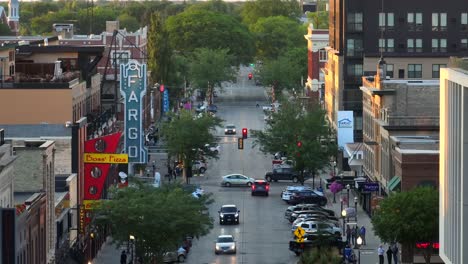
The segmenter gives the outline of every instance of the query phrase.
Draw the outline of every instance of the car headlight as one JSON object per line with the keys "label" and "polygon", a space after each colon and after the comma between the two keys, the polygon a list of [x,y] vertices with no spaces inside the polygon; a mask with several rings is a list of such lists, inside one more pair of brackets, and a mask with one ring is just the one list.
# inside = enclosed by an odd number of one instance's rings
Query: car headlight
{"label": "car headlight", "polygon": [[216,249],[219,250],[220,250],[220,249],[219,245],[216,245]]}
{"label": "car headlight", "polygon": [[236,219],[239,215],[237,212],[235,215]]}
{"label": "car headlight", "polygon": [[222,213],[221,212],[219,216],[221,217],[224,217],[224,214]]}
{"label": "car headlight", "polygon": [[235,249],[235,245],[231,245],[230,248],[231,249]]}
{"label": "car headlight", "polygon": [[223,131],[227,132],[229,130],[226,129]]}
{"label": "car headlight", "polygon": [[236,132],[236,129],[233,129],[233,132]]}

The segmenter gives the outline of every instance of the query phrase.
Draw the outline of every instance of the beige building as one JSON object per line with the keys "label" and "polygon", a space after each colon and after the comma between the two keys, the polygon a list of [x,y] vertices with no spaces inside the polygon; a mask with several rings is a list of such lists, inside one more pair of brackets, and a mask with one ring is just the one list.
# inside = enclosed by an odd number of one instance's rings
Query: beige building
{"label": "beige building", "polygon": [[14,206],[14,186],[13,182],[14,176],[14,162],[17,156],[13,155],[13,150],[11,144],[5,143],[4,136],[4,130],[0,128],[0,208],[9,208]]}
{"label": "beige building", "polygon": [[[449,57],[419,57],[416,59],[413,57],[386,57],[385,59],[387,67],[385,75],[392,79],[408,79],[423,80],[438,79],[440,74],[440,69],[446,67],[449,62]],[[375,65],[377,65],[381,57],[364,57],[363,70],[364,68],[364,75],[373,75],[375,72]]]}
{"label": "beige building", "polygon": [[440,168],[439,175],[440,189],[439,224],[440,256],[446,264],[451,264],[468,263],[468,243],[465,242],[468,235],[468,229],[465,225],[468,220],[468,196],[466,195],[468,188],[468,171],[466,166],[468,163],[468,92],[468,61],[463,64],[453,65],[458,68],[450,68],[442,69],[440,80],[441,85],[440,94],[440,115],[441,119],[440,132]]}

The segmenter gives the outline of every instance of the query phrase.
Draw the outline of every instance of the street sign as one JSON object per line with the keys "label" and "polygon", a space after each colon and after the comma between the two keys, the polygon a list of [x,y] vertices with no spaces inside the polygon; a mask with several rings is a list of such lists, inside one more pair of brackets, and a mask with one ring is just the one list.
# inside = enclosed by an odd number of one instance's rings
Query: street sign
{"label": "street sign", "polygon": [[238,140],[238,149],[244,149],[244,145],[243,140],[245,140],[241,137],[239,137]]}
{"label": "street sign", "polygon": [[303,239],[303,235],[305,234],[305,230],[301,227],[299,225],[299,228],[298,226],[294,232],[294,234],[297,238],[298,239]]}
{"label": "street sign", "polygon": [[304,238],[302,236],[301,238],[297,238],[296,241],[297,242],[301,243],[304,242]]}
{"label": "street sign", "polygon": [[163,95],[163,112],[168,112],[169,110],[169,96],[168,91],[169,90],[165,89]]}
{"label": "street sign", "polygon": [[147,69],[146,64],[141,64],[135,60],[131,60],[125,64],[120,64],[120,92],[124,100],[125,109],[124,114],[125,139],[124,144],[125,153],[127,153],[129,158],[129,163],[147,163],[147,150],[144,144],[143,115],[142,102],[146,92]]}

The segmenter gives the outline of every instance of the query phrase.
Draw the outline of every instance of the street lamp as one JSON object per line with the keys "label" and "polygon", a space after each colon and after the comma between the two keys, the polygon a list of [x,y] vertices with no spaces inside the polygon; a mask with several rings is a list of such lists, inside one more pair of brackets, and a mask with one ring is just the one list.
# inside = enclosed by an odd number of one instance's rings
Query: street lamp
{"label": "street lamp", "polygon": [[362,238],[360,236],[356,239],[358,240],[356,241],[358,245],[358,264],[362,263],[361,262],[360,248],[363,242]]}
{"label": "street lamp", "polygon": [[131,251],[131,259],[130,263],[134,263],[134,256],[135,240],[135,236],[131,235],[130,234],[129,238],[131,241],[132,246]]}
{"label": "street lamp", "polygon": [[355,218],[357,223],[357,208],[358,198],[356,197],[354,197],[355,212]]}
{"label": "street lamp", "polygon": [[335,177],[336,173],[335,170],[337,163],[336,161],[333,161],[333,175],[331,176]]}
{"label": "street lamp", "polygon": [[349,209],[349,205],[350,191],[350,185],[348,184],[346,185],[347,193],[347,206]]}
{"label": "street lamp", "polygon": [[340,197],[340,211],[343,211],[343,199],[344,198]]}
{"label": "street lamp", "polygon": [[346,217],[347,214],[346,209],[343,209],[341,212],[341,213],[343,220],[343,235],[345,235],[345,225],[346,225],[345,221]]}

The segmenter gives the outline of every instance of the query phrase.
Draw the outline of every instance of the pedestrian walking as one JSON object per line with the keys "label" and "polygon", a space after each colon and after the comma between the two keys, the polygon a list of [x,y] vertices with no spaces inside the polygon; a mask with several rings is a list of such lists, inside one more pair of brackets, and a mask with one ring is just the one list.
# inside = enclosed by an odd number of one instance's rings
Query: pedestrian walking
{"label": "pedestrian walking", "polygon": [[363,225],[360,229],[359,234],[361,236],[363,243],[363,245],[366,245],[366,229]]}
{"label": "pedestrian walking", "polygon": [[127,257],[126,252],[124,249],[121,254],[120,261],[121,264],[127,264]]}
{"label": "pedestrian walking", "polygon": [[353,252],[349,244],[346,244],[346,247],[344,249],[344,255],[346,263],[350,263],[349,262],[351,258],[351,256]]}
{"label": "pedestrian walking", "polygon": [[351,227],[351,241],[354,246],[356,246],[356,241],[357,237],[356,239],[356,233],[357,235],[355,227]]}
{"label": "pedestrian walking", "polygon": [[391,247],[394,261],[394,264],[398,264],[399,262],[398,256],[399,254],[399,250],[398,246],[396,242],[395,241]]}
{"label": "pedestrian walking", "polygon": [[354,232],[353,230],[354,236],[354,243],[356,246],[357,242],[357,238],[359,237],[359,229],[357,225],[354,227]]}
{"label": "pedestrian walking", "polygon": [[379,264],[384,264],[384,252],[385,252],[381,244],[378,249]]}
{"label": "pedestrian walking", "polygon": [[387,256],[388,264],[392,264],[392,262],[393,252],[391,246],[393,245],[389,245],[389,246],[386,252]]}
{"label": "pedestrian walking", "polygon": [[352,231],[349,225],[347,225],[346,232],[346,240],[349,245],[351,242],[351,237]]}

